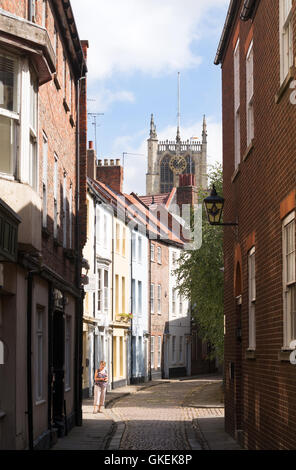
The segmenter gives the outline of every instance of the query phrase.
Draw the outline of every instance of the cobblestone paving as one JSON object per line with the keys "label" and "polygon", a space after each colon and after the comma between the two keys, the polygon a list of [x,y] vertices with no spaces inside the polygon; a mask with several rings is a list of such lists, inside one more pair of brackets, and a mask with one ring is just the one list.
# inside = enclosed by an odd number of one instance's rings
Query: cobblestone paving
{"label": "cobblestone paving", "polygon": [[205,409],[195,408],[187,405],[188,402],[192,403],[192,394],[198,393],[198,389],[202,389],[205,384],[197,385],[197,381],[183,381],[173,380],[171,383],[159,385],[123,398],[113,404],[111,411],[116,417],[117,421],[122,421],[126,424],[124,433],[120,445],[120,449],[125,450],[191,450],[187,437],[188,426],[192,425],[195,432],[196,440],[202,449],[208,449],[207,445],[199,429],[197,420],[198,416],[223,416],[224,409],[218,408],[209,408]]}

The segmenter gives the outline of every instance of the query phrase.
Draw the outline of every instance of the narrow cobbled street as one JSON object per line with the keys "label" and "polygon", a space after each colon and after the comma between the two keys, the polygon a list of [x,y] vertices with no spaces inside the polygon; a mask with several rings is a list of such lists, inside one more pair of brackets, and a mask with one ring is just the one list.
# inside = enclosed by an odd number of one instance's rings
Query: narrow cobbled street
{"label": "narrow cobbled street", "polygon": [[[198,416],[211,416],[224,417],[224,412],[220,380],[211,380],[211,387],[207,379],[197,381],[198,380],[173,380],[142,390],[135,394],[127,396],[115,402],[111,408],[111,412],[116,420],[126,423],[120,446],[121,450],[190,450],[195,440],[200,448],[207,448],[207,444],[202,437],[197,421]],[[199,398],[212,400],[212,406],[207,404],[207,408],[197,408]],[[203,395],[204,386],[207,385],[207,396]]]}

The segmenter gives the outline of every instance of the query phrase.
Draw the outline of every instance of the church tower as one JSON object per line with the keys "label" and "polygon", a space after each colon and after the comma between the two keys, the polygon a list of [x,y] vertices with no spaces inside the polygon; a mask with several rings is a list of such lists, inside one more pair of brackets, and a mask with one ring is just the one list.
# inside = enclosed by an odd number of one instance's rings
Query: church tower
{"label": "church tower", "polygon": [[170,192],[173,187],[179,187],[179,174],[194,174],[197,187],[207,188],[207,129],[205,116],[203,117],[202,138],[200,141],[193,139],[182,141],[180,135],[180,127],[178,122],[176,140],[172,141],[158,141],[153,115],[151,115],[150,130],[150,136],[148,140],[148,171],[146,175],[146,194],[150,195]]}

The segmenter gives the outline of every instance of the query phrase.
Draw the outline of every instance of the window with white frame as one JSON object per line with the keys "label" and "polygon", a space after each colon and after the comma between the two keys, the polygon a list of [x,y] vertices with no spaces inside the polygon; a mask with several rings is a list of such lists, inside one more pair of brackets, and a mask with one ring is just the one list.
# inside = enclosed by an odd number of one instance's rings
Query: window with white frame
{"label": "window with white frame", "polygon": [[126,229],[127,228],[123,227],[122,234],[122,255],[125,256],[126,254]]}
{"label": "window with white frame", "polygon": [[151,262],[154,262],[155,258],[155,245],[152,243],[151,242],[150,248],[150,252]]}
{"label": "window with white frame", "polygon": [[107,216],[108,215],[104,214],[104,248],[107,248],[108,240],[108,223]]}
{"label": "window with white frame", "polygon": [[28,0],[28,20],[32,22],[35,22],[36,20],[36,0]]}
{"label": "window with white frame", "polygon": [[66,172],[64,172],[63,185],[63,247],[66,248],[67,246],[67,176]]}
{"label": "window with white frame", "polygon": [[43,135],[43,164],[42,179],[43,201],[42,225],[45,229],[47,226],[47,201],[48,173],[48,142],[47,137],[44,132]]}
{"label": "window with white frame", "polygon": [[142,313],[142,282],[140,281],[138,281],[138,310],[137,308],[138,314],[140,314]]}
{"label": "window with white frame", "polygon": [[67,68],[67,64],[65,54],[63,54],[63,89],[64,99],[66,99],[66,82]]}
{"label": "window with white frame", "polygon": [[176,314],[176,289],[174,288],[172,288],[172,313],[174,317]]}
{"label": "window with white frame", "polygon": [[155,358],[154,354],[155,342],[155,337],[153,336],[151,336],[151,369],[155,369],[155,361],[154,357]]}
{"label": "window with white frame", "polygon": [[239,49],[240,43],[238,38],[234,52],[234,149],[235,169],[237,169],[239,165],[240,161],[240,58]]}
{"label": "window with white frame", "polygon": [[104,272],[104,310],[106,314],[108,312],[109,304],[109,297],[108,293],[109,287],[109,274],[108,270],[105,269]]}
{"label": "window with white frame", "polygon": [[14,176],[16,167],[17,137],[17,125],[20,119],[19,111],[18,92],[18,61],[13,57],[1,52],[0,55],[0,137],[1,147],[0,172],[7,175]]}
{"label": "window with white frame", "polygon": [[120,251],[120,227],[119,223],[116,223],[116,252],[119,253]]}
{"label": "window with white frame", "polygon": [[150,298],[151,310],[151,314],[155,313],[154,312],[154,285],[155,284],[151,283],[150,288]]}
{"label": "window with white frame", "polygon": [[136,261],[136,235],[133,231],[132,236],[132,260],[135,261]]}
{"label": "window with white frame", "polygon": [[161,336],[158,336],[158,358],[157,365],[159,369],[161,366]]}
{"label": "window with white frame", "polygon": [[182,295],[179,295],[179,315],[182,315],[183,311],[183,300]]}
{"label": "window with white frame", "polygon": [[70,183],[69,198],[69,248],[72,249],[72,234],[73,226],[72,228],[73,220],[73,213],[72,215],[73,207],[72,201],[73,195],[72,182]]}
{"label": "window with white frame", "polygon": [[293,34],[292,11],[292,0],[279,0],[280,4],[279,13],[280,11],[280,20],[279,18],[280,26],[280,82],[282,83],[285,79],[288,73],[290,68],[293,64]]}
{"label": "window with white frame", "polygon": [[176,336],[172,336],[172,362],[175,363],[176,361]]}
{"label": "window with white frame", "polygon": [[42,25],[45,29],[46,25],[47,11],[47,0],[42,0]]}
{"label": "window with white frame", "polygon": [[125,277],[122,277],[122,282],[121,284],[122,288],[121,292],[122,302],[122,313],[126,313],[126,281]]}
{"label": "window with white frame", "polygon": [[284,219],[283,226],[283,287],[284,309],[284,346],[288,348],[291,341],[296,339],[296,293],[295,258],[296,254],[295,249],[295,211]]}
{"label": "window with white frame", "polygon": [[38,171],[37,148],[37,128],[38,98],[38,91],[37,82],[31,74],[30,79],[30,109],[29,142],[30,147],[29,154],[29,183],[36,191],[38,186]]}
{"label": "window with white frame", "polygon": [[100,244],[101,240],[101,214],[100,209],[98,204],[96,207],[96,243],[99,244]]}
{"label": "window with white frame", "polygon": [[138,263],[142,263],[142,238],[140,235],[138,238]]}
{"label": "window with white frame", "polygon": [[136,283],[135,279],[132,279],[132,312],[133,314],[136,313]]}
{"label": "window with white frame", "polygon": [[102,270],[100,269],[98,269],[98,301],[97,306],[98,312],[100,312],[102,311],[103,291],[102,274]]}
{"label": "window with white frame", "polygon": [[66,315],[65,324],[65,390],[70,390],[71,386],[71,317],[70,315]]}
{"label": "window with white frame", "polygon": [[255,314],[256,292],[256,282],[255,259],[255,246],[249,251],[248,258],[248,272],[249,294],[249,349],[255,350],[256,346],[256,319]]}
{"label": "window with white frame", "polygon": [[45,347],[44,340],[45,336],[44,332],[45,322],[45,308],[37,306],[36,313],[36,371],[35,375],[36,381],[36,402],[40,401],[44,399],[44,359]]}
{"label": "window with white frame", "polygon": [[57,67],[58,59],[58,35],[56,26],[54,24],[53,44],[53,46],[55,54],[55,59],[56,65]]}
{"label": "window with white frame", "polygon": [[183,338],[181,335],[179,338],[179,362],[182,363],[183,359]]}
{"label": "window with white frame", "polygon": [[69,97],[68,95],[69,102],[69,106],[70,112],[72,115],[72,79],[70,71],[69,72]]}
{"label": "window with white frame", "polygon": [[253,71],[254,67],[253,40],[249,47],[246,58],[246,98],[247,132],[247,146],[249,146],[254,136],[254,108],[253,104],[254,86],[254,76]]}
{"label": "window with white frame", "polygon": [[157,313],[160,314],[161,314],[161,296],[162,290],[161,285],[158,285],[157,288]]}
{"label": "window with white frame", "polygon": [[161,247],[158,247],[157,250],[157,256],[158,264],[161,264],[162,262],[162,252]]}
{"label": "window with white frame", "polygon": [[56,154],[54,156],[54,238],[57,239],[58,233],[58,158]]}

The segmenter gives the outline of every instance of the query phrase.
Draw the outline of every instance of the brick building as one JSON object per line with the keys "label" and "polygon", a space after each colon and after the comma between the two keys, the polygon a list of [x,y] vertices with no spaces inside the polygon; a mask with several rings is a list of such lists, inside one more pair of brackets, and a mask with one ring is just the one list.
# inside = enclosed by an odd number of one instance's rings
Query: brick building
{"label": "brick building", "polygon": [[238,228],[225,227],[224,235],[225,281],[225,425],[227,431],[241,441],[246,449],[295,449],[296,443],[296,371],[289,359],[296,335],[295,296],[295,178],[296,164],[295,109],[291,87],[295,86],[296,20],[296,3],[291,0],[247,0],[235,1],[231,0],[227,17],[215,61],[222,66],[224,194],[225,201],[224,222],[238,222]]}
{"label": "brick building", "polygon": [[47,448],[59,436],[76,424],[81,424],[81,343],[82,313],[80,280],[81,248],[83,241],[83,231],[79,229],[78,169],[85,157],[86,140],[86,55],[87,43],[80,43],[70,3],[56,0],[26,0],[10,1],[0,0],[0,134],[1,146],[0,169],[0,193],[2,213],[10,214],[12,229],[1,227],[10,237],[0,240],[14,245],[13,221],[18,230],[18,244],[13,256],[8,257],[4,249],[1,256],[0,323],[0,337],[5,349],[4,364],[0,365],[0,389],[0,449]]}

